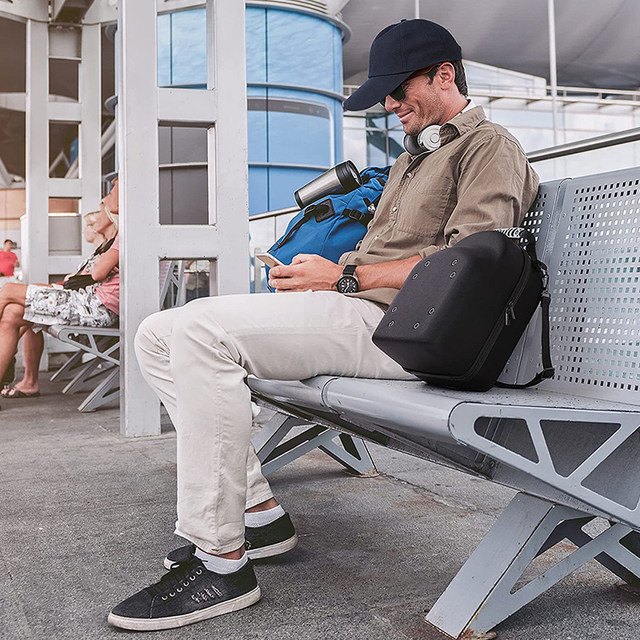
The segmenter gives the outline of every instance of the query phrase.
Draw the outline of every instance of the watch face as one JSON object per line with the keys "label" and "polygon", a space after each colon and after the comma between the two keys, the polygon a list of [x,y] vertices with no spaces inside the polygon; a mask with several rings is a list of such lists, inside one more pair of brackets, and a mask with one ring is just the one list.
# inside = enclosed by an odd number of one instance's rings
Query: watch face
{"label": "watch face", "polygon": [[337,288],[340,293],[355,293],[359,291],[359,286],[358,282],[355,277],[349,276],[342,276],[338,281]]}

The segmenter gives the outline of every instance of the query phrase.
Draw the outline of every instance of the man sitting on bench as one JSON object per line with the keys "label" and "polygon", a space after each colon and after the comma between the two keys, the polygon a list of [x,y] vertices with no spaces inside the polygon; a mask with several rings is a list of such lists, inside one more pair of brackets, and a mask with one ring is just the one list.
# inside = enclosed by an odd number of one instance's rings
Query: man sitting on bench
{"label": "man sitting on bench", "polygon": [[413,379],[373,344],[370,337],[385,310],[417,262],[475,232],[519,225],[537,192],[538,180],[518,143],[506,130],[486,120],[484,112],[468,100],[460,46],[445,28],[425,20],[407,20],[387,27],[375,38],[370,51],[369,79],[344,103],[348,110],[364,110],[379,102],[398,116],[406,133],[405,149],[393,167],[374,218],[357,250],[344,254],[337,265],[317,255],[297,255],[291,265],[272,268],[269,283],[279,293],[204,298],[148,317],[139,327],[135,348],[143,374],[168,410],[177,432],[177,534],[193,543],[169,554],[164,563],[171,570],[158,582],[115,606],[108,619],[111,624],[128,629],[153,630],[179,627],[252,605],[261,595],[250,559],[278,555],[296,546],[296,533],[287,514],[275,500],[251,444],[251,394],[245,380],[248,374],[267,379],[299,380],[323,374],[370,378]]}

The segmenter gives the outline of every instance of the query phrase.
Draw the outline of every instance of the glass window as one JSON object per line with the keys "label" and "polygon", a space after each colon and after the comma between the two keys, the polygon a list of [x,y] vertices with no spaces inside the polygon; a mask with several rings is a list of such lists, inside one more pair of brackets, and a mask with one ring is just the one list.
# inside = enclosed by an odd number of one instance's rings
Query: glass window
{"label": "glass window", "polygon": [[252,7],[248,7],[246,11],[246,58],[247,83],[258,82],[266,82],[267,77],[266,60],[266,10]]}
{"label": "glass window", "polygon": [[172,55],[172,85],[197,85],[206,84],[207,80],[206,15],[206,9],[197,9],[188,11],[177,12],[171,15],[172,20],[171,31]]}
{"label": "glass window", "polygon": [[268,191],[268,169],[265,167],[249,167],[249,210],[250,214],[262,213],[269,210]]}
{"label": "glass window", "polygon": [[248,146],[249,162],[267,162],[268,139],[267,132],[267,115],[265,111],[261,111],[251,110],[251,103],[248,113]]}
{"label": "glass window", "polygon": [[207,129],[202,127],[159,127],[160,201],[160,224],[208,224],[208,173],[206,164],[207,158]]}
{"label": "glass window", "polygon": [[204,225],[208,224],[208,173],[206,167],[192,167],[164,168],[160,167],[160,224],[195,224]]}
{"label": "glass window", "polygon": [[206,86],[207,80],[207,56],[206,19],[206,9],[196,9],[158,16],[157,27],[158,49],[158,86]]}
{"label": "glass window", "polygon": [[269,111],[268,117],[269,145],[269,162],[294,163],[325,166],[329,167],[331,163],[330,150],[330,140],[332,133],[329,119],[311,115]]}
{"label": "glass window", "polygon": [[78,157],[78,145],[79,125],[76,123],[50,122],[49,127],[49,178],[65,178],[70,168]]}
{"label": "glass window", "polygon": [[157,26],[158,84],[161,87],[171,86],[171,14],[158,15]]}

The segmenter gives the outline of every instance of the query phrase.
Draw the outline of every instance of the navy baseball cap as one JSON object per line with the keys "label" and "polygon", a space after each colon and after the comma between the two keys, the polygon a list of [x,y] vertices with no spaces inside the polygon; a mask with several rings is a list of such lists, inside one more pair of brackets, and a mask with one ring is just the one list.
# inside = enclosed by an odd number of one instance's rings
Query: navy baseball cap
{"label": "navy baseball cap", "polygon": [[402,20],[402,21],[387,27],[378,34],[371,45],[369,63],[368,80],[346,99],[343,106],[345,110],[359,111],[366,109],[383,100],[391,92],[416,71],[443,62],[459,60],[463,57],[461,48],[449,31],[437,23],[422,19]]}

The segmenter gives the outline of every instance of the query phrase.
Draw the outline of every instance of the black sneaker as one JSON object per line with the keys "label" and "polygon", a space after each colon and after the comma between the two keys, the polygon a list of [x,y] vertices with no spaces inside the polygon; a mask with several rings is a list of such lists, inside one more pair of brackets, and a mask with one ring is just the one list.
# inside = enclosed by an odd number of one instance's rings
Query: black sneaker
{"label": "black sneaker", "polygon": [[[286,513],[270,524],[260,527],[245,527],[245,546],[246,552],[250,559],[258,559],[270,557],[282,554],[292,549],[297,545],[298,539],[295,529],[288,514]],[[169,570],[186,562],[195,554],[195,545],[191,544],[176,549],[168,554],[164,560],[164,567]]]}
{"label": "black sneaker", "polygon": [[260,599],[261,593],[250,561],[235,573],[224,575],[207,570],[199,559],[192,556],[190,560],[178,566],[163,576],[159,582],[148,587],[128,598],[115,607],[108,616],[108,623],[127,630],[148,631],[177,628],[218,616],[250,606]]}

